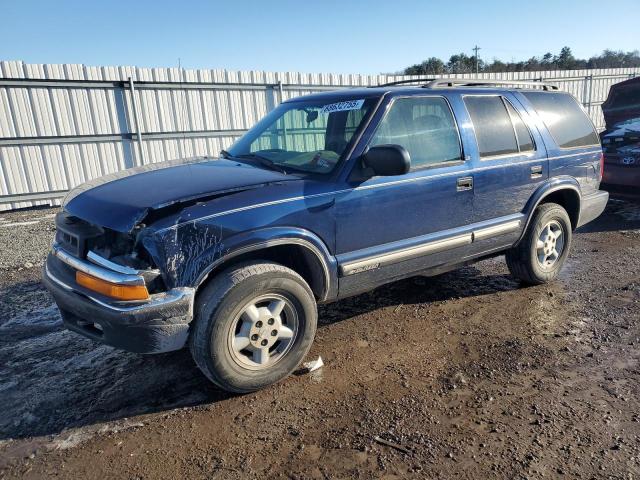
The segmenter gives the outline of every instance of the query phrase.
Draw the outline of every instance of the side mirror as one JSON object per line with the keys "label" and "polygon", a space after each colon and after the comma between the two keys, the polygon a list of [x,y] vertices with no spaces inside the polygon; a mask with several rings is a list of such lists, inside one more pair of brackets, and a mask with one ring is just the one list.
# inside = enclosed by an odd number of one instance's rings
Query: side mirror
{"label": "side mirror", "polygon": [[408,151],[402,146],[394,144],[386,144],[384,145],[378,145],[371,148],[363,155],[364,165],[373,170],[375,176],[391,176],[402,175],[408,173],[410,169],[410,156]]}

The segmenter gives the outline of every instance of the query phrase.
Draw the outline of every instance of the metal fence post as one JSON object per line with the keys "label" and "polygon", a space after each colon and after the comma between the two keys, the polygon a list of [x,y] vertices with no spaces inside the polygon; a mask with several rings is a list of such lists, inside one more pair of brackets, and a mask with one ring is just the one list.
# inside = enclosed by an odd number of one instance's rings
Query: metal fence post
{"label": "metal fence post", "polygon": [[138,163],[142,165],[146,164],[142,141],[142,135],[140,127],[137,104],[135,94],[134,82],[132,77],[129,77],[129,85],[131,97],[132,106],[134,121],[135,133],[137,141],[139,157],[140,161]]}
{"label": "metal fence post", "polygon": [[[283,149],[288,150],[287,130],[286,121],[285,117],[283,116],[281,120],[282,121],[283,131]],[[283,94],[283,84],[281,80],[279,80],[278,83],[279,94],[280,104],[284,101]]]}
{"label": "metal fence post", "polygon": [[589,75],[588,78],[588,95],[587,99],[588,105],[587,110],[589,114],[590,117],[592,113],[592,102],[593,82],[593,75]]}
{"label": "metal fence post", "polygon": [[135,166],[132,148],[132,138],[127,138],[131,133],[131,129],[130,122],[127,121],[127,105],[124,82],[120,86],[114,89],[114,96],[117,120],[120,131],[119,133],[122,134],[122,143],[125,168],[131,168]]}
{"label": "metal fence post", "polygon": [[270,85],[266,92],[266,111],[269,112],[273,110],[277,105],[278,104],[276,89],[277,89],[277,85]]}

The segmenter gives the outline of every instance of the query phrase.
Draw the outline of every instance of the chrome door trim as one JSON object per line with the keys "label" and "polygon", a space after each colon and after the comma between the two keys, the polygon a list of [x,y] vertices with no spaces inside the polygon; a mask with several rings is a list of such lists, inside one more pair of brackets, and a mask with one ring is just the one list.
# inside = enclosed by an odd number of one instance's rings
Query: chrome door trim
{"label": "chrome door trim", "polygon": [[485,228],[480,229],[473,232],[473,241],[482,240],[510,233],[519,229],[522,223],[521,220],[516,220]]}
{"label": "chrome door trim", "polygon": [[[430,254],[438,253],[469,245],[475,242],[497,237],[519,231],[523,223],[523,219],[515,219],[511,216],[508,220],[487,227],[473,228],[473,225],[468,226],[468,232],[453,234],[446,238],[441,238],[409,247],[401,248],[377,255],[371,255],[361,259],[346,262],[340,265],[340,272],[343,277],[364,272]],[[455,229],[458,233],[460,229]]]}
{"label": "chrome door trim", "polygon": [[345,276],[389,265],[422,256],[428,254],[436,253],[466,245],[471,244],[473,239],[471,232],[467,234],[460,235],[446,239],[429,242],[424,244],[399,250],[381,255],[369,257],[364,259],[343,264],[341,267],[341,273]]}

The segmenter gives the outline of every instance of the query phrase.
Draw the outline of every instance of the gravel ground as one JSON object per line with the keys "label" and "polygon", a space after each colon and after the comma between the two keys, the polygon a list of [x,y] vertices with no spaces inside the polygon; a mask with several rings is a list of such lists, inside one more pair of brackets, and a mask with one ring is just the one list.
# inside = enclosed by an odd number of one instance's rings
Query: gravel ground
{"label": "gravel ground", "polygon": [[39,282],[40,269],[53,233],[53,209],[0,214],[0,478],[181,478],[426,478],[638,478],[640,472],[640,203],[612,200],[604,216],[575,234],[572,256],[557,283],[524,289],[509,276],[501,257],[431,279],[414,278],[386,286],[369,293],[320,308],[320,326],[310,358],[321,355],[327,365],[313,374],[294,376],[264,391],[237,397],[221,392],[208,383],[185,351],[156,356],[140,356],[110,349],[62,329],[58,312]]}
{"label": "gravel ground", "polygon": [[55,230],[54,219],[57,209],[42,209],[38,210],[24,211],[0,214],[0,283],[6,280],[5,275],[7,271],[22,268],[30,268],[36,264],[42,265],[44,254],[50,246]]}

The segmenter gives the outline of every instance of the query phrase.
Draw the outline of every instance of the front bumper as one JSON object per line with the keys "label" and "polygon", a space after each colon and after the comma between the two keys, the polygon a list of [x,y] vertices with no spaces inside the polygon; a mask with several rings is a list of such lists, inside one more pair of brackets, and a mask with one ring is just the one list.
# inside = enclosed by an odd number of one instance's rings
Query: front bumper
{"label": "front bumper", "polygon": [[73,281],[75,270],[89,269],[95,274],[105,273],[113,280],[118,278],[119,272],[106,271],[87,261],[72,257],[72,265],[60,259],[55,250],[48,257],[43,270],[43,283],[52,295],[61,312],[64,324],[68,329],[105,344],[136,353],[161,353],[180,349],[185,346],[188,336],[189,325],[193,317],[193,306],[195,290],[191,288],[176,288],[163,293],[153,294],[147,302],[115,302],[85,289]]}
{"label": "front bumper", "polygon": [[586,195],[581,198],[580,209],[580,213],[577,228],[591,221],[600,216],[606,207],[609,197],[609,192],[599,190],[594,194]]}

